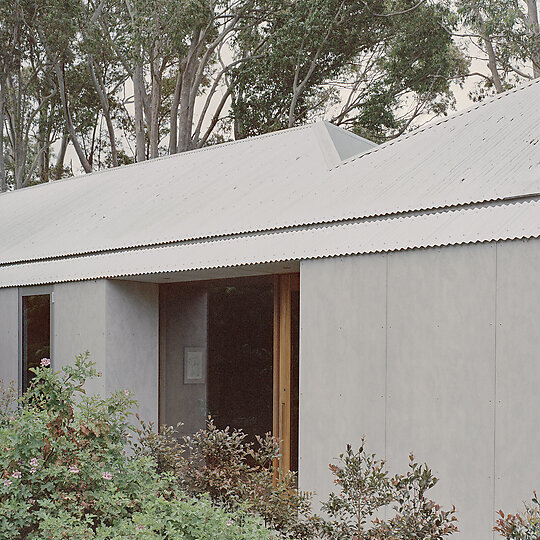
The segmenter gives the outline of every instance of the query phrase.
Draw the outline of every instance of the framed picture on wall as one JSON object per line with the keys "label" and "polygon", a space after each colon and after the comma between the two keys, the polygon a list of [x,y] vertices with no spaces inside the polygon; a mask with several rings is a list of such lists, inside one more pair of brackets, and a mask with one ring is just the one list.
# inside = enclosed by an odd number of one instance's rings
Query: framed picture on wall
{"label": "framed picture on wall", "polygon": [[184,370],[184,384],[205,384],[206,380],[206,349],[202,347],[185,347],[183,360]]}

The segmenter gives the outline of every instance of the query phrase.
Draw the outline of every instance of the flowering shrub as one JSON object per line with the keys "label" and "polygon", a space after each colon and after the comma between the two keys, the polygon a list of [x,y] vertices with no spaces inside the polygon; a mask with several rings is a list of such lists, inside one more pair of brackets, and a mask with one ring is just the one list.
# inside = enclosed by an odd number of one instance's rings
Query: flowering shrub
{"label": "flowering shrub", "polygon": [[494,530],[499,533],[505,538],[509,540],[540,540],[540,502],[535,491],[532,500],[532,505],[526,505],[523,513],[505,515],[501,509],[498,513],[500,517],[498,520]]}
{"label": "flowering shrub", "polygon": [[239,538],[247,540],[269,538],[271,534],[257,521],[242,515],[235,517],[211,506],[209,502],[188,500],[181,493],[170,475],[157,473],[152,458],[141,456],[129,458],[123,452],[128,440],[128,413],[134,402],[129,392],[118,392],[106,399],[84,396],[84,383],[87,378],[97,375],[87,355],[77,357],[75,364],[64,368],[61,373],[52,373],[45,358],[34,371],[35,375],[28,391],[20,401],[19,407],[0,423],[0,537],[15,539],[29,538],[72,539],[159,538],[182,539]]}
{"label": "flowering shrub", "polygon": [[295,487],[296,479],[294,472],[278,476],[274,474],[273,464],[279,455],[279,448],[276,440],[269,436],[257,438],[257,446],[246,441],[246,434],[240,430],[218,429],[210,417],[204,430],[178,440],[175,436],[175,430],[170,427],[163,427],[159,434],[154,433],[152,426],[143,423],[139,432],[140,440],[136,450],[139,454],[152,456],[162,471],[169,471],[173,473],[181,490],[192,496],[207,496],[215,503],[231,511],[242,510],[262,518],[267,526],[276,531],[280,538],[310,539],[315,537],[321,519],[311,515],[311,494],[298,491]]}
{"label": "flowering shrub", "polygon": [[[339,456],[340,465],[330,465],[336,484],[340,489],[339,494],[332,493],[323,507],[330,519],[322,525],[321,537],[334,540],[343,539],[381,539],[415,538],[427,540],[441,539],[457,531],[455,509],[444,511],[441,507],[425,497],[425,493],[438,482],[427,466],[417,464],[410,454],[409,470],[405,475],[398,474],[391,478],[385,466],[385,461],[377,459],[375,455],[366,453],[364,439],[358,451],[354,452],[349,444],[345,453]],[[380,519],[385,509],[391,517],[385,519]]]}

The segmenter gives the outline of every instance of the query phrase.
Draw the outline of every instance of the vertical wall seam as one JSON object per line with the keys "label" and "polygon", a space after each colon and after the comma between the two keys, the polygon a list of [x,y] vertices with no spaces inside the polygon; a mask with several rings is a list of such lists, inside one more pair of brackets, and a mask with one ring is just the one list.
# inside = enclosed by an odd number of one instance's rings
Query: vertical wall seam
{"label": "vertical wall seam", "polygon": [[[495,287],[494,310],[494,376],[493,407],[493,488],[492,511],[492,521],[495,517],[496,491],[496,431],[497,409],[497,349],[498,307],[498,242],[495,242]],[[495,530],[492,534],[495,540]]]}
{"label": "vertical wall seam", "polygon": [[387,426],[388,404],[388,287],[389,265],[389,253],[385,253],[386,263],[385,305],[385,371],[384,404],[384,459],[387,460]]}

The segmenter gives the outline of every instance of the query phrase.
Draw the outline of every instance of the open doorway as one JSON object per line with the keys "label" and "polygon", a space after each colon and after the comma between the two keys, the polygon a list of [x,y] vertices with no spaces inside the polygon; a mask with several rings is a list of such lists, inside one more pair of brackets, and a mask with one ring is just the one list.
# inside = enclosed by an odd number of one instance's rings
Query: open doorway
{"label": "open doorway", "polygon": [[160,423],[170,425],[182,424],[179,430],[182,435],[188,435],[204,427],[207,415],[211,415],[219,428],[231,427],[244,430],[253,441],[256,436],[271,432],[282,441],[282,458],[280,466],[288,470],[298,470],[298,285],[298,275],[287,276],[270,276],[201,282],[179,283],[162,285],[160,291]]}

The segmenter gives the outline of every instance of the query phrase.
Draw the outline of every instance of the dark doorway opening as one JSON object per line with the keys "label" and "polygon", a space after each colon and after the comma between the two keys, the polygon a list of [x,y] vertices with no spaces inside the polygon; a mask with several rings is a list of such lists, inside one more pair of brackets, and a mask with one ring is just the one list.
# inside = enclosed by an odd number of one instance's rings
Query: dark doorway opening
{"label": "dark doorway opening", "polygon": [[283,469],[298,470],[298,400],[299,276],[295,275],[266,276],[199,282],[163,284],[160,289],[160,423],[175,426],[180,422],[179,435],[190,435],[204,427],[207,415],[211,415],[218,428],[242,429],[253,442],[256,437],[271,433],[281,441],[282,458],[279,465]]}

